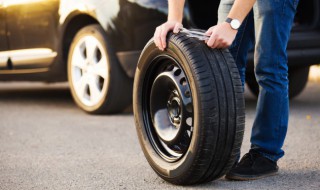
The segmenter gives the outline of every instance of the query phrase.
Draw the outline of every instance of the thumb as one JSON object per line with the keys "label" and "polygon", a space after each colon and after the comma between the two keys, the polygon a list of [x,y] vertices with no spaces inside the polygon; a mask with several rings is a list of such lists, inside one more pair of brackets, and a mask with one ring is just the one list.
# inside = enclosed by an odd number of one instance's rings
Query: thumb
{"label": "thumb", "polygon": [[211,27],[204,33],[209,36],[212,34],[214,27],[215,26]]}
{"label": "thumb", "polygon": [[174,32],[175,33],[179,33],[180,29],[182,29],[183,25],[182,27],[182,24],[178,23],[176,23],[174,27],[173,33]]}

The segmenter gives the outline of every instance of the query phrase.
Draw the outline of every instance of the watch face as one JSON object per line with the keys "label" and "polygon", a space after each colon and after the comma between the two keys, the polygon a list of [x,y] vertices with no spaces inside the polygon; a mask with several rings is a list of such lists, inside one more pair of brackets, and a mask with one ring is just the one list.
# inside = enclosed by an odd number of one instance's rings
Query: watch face
{"label": "watch face", "polygon": [[239,29],[240,25],[240,21],[236,19],[233,19],[230,24],[233,29]]}

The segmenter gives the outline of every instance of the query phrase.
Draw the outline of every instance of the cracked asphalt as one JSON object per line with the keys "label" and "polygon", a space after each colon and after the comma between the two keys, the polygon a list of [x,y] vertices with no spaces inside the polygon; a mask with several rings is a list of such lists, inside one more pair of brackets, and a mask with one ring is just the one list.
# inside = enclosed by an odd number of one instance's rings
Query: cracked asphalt
{"label": "cracked asphalt", "polygon": [[[309,82],[305,90],[298,97],[291,101],[290,117],[288,134],[284,147],[286,154],[278,163],[280,170],[279,175],[255,181],[243,182],[227,181],[223,178],[210,183],[188,187],[181,187],[172,185],[162,180],[152,171],[144,157],[139,145],[135,130],[132,112],[108,116],[94,116],[86,114],[76,107],[72,100],[67,84],[21,83],[14,82],[12,83],[0,83],[0,189],[8,190],[17,189],[102,189],[221,189],[320,189],[320,82]],[[246,89],[246,128],[242,152],[247,152],[249,148],[249,138],[255,112],[256,99]]]}

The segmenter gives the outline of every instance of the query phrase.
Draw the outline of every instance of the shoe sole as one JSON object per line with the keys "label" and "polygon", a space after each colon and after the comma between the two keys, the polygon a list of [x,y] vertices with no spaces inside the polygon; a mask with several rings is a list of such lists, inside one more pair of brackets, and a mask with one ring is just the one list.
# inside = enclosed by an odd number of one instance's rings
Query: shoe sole
{"label": "shoe sole", "polygon": [[229,180],[241,181],[245,181],[254,180],[261,179],[267,177],[273,176],[278,174],[277,170],[276,172],[274,172],[270,173],[257,176],[253,175],[226,175],[225,178]]}

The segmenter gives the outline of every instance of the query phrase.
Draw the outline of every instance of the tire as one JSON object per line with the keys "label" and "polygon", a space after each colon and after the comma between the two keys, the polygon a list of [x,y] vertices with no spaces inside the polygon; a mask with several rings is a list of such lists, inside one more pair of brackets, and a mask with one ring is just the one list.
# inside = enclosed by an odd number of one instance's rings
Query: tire
{"label": "tire", "polygon": [[[309,74],[309,66],[305,67],[291,68],[290,67],[288,73],[289,85],[289,98],[291,99],[295,97],[301,93],[305,87],[307,83]],[[255,75],[252,73],[247,73],[246,79],[247,77],[247,83],[250,90],[257,98],[259,94],[259,86],[257,82],[256,81]]]}
{"label": "tire", "polygon": [[163,52],[159,50],[151,40],[146,45],[140,57],[135,75],[133,99],[133,105],[136,128],[140,144],[147,160],[155,172],[163,179],[174,184],[183,185],[188,185],[207,182],[217,179],[226,174],[235,162],[242,143],[245,119],[245,110],[242,88],[238,70],[230,53],[226,50],[209,49],[204,43],[180,33],[168,35],[168,48]]}
{"label": "tire", "polygon": [[81,29],[75,36],[70,47],[68,59],[68,79],[73,99],[80,108],[90,114],[104,114],[117,113],[122,111],[130,105],[132,101],[132,80],[128,78],[122,69],[110,45],[103,29],[99,25],[93,24],[95,25],[89,25]]}

